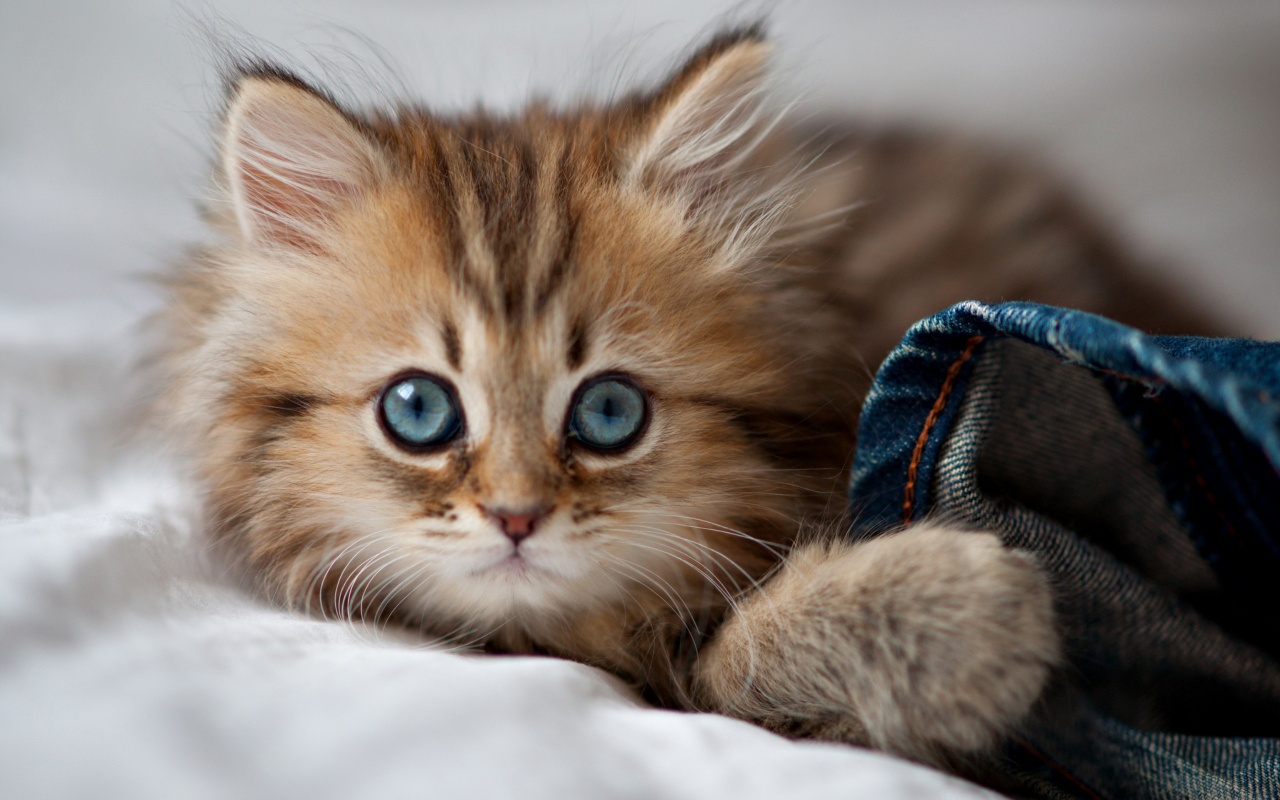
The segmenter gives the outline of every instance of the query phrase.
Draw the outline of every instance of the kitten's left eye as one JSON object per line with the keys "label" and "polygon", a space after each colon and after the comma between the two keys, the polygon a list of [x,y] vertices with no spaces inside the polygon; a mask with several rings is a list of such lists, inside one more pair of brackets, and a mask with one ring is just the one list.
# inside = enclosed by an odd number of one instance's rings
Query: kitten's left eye
{"label": "kitten's left eye", "polygon": [[568,423],[568,434],[589,447],[599,450],[617,450],[633,442],[642,431],[648,416],[646,399],[640,389],[625,379],[609,377],[596,379],[585,384],[579,391],[570,412]]}
{"label": "kitten's left eye", "polygon": [[391,383],[383,392],[378,402],[378,416],[385,430],[393,441],[412,450],[419,450],[444,444],[458,436],[462,430],[461,412],[453,392],[445,381],[425,374],[417,374],[403,377]]}

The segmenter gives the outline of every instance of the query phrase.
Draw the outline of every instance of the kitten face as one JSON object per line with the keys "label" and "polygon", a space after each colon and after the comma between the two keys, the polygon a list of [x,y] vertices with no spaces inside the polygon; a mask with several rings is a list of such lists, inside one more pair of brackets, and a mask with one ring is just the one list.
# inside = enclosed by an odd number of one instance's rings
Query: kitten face
{"label": "kitten face", "polygon": [[221,223],[227,239],[187,267],[174,309],[175,408],[200,445],[200,466],[220,537],[283,598],[346,613],[400,617],[440,632],[518,625],[531,631],[603,609],[656,605],[686,616],[710,594],[733,593],[767,570],[816,486],[782,451],[832,429],[819,384],[776,298],[789,296],[803,313],[803,291],[759,266],[780,215],[758,180],[745,188],[730,170],[741,169],[761,126],[755,103],[764,48],[751,32],[713,43],[655,95],[564,115],[534,108],[519,117],[442,120],[421,110],[401,109],[394,118],[354,118],[293,79],[272,73],[243,76],[232,97],[223,144]]}
{"label": "kitten face", "polygon": [[[499,271],[491,241],[471,245],[489,264],[461,261],[428,232],[442,226],[426,203],[415,209],[396,186],[342,222],[352,235],[327,245],[341,257],[309,256],[308,268],[250,293],[236,327],[256,328],[264,379],[253,395],[306,397],[305,408],[274,428],[272,485],[295,521],[326,528],[327,546],[309,548],[332,575],[367,570],[363,581],[396,582],[406,604],[455,617],[479,616],[489,625],[520,610],[556,611],[620,599],[640,581],[685,592],[689,563],[723,574],[724,553],[737,554],[730,531],[749,521],[734,507],[751,485],[752,466],[765,470],[740,429],[726,424],[723,407],[738,401],[724,389],[752,390],[770,370],[748,346],[756,336],[718,306],[735,306],[734,285],[697,276],[711,271],[691,259],[691,249],[656,225],[628,222],[652,217],[616,198],[596,198],[576,222],[572,244],[545,248],[571,263],[530,265],[504,286],[483,268]],[[405,374],[431,376],[452,390],[461,419],[461,432],[447,442],[417,452],[398,443],[379,411],[384,392]],[[603,376],[623,376],[642,393],[648,417],[634,442],[616,450],[595,449],[570,435],[570,416],[585,384]],[[534,533],[517,543],[505,533],[496,512],[535,513]],[[395,214],[412,216],[388,226]]]}

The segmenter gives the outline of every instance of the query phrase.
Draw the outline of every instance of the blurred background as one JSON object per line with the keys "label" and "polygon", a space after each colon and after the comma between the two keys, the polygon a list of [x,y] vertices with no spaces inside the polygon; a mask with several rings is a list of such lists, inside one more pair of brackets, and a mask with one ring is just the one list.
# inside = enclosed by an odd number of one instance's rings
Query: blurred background
{"label": "blurred background", "polygon": [[953,127],[1039,153],[1113,218],[1140,251],[1253,336],[1280,337],[1280,3],[1203,3],[1084,0],[896,0],[796,0],[750,5],[709,0],[651,0],[633,4],[600,0],[365,0],[168,2],[164,0],[0,0],[0,310],[109,303],[140,313],[155,300],[136,277],[154,271],[201,233],[195,210],[212,149],[208,138],[219,104],[216,52],[201,29],[209,25],[231,39],[249,37],[287,54],[295,63],[346,77],[355,96],[408,95],[442,106],[512,107],[533,92],[569,99],[653,80],[720,20],[769,12],[786,84],[810,109],[843,116]]}

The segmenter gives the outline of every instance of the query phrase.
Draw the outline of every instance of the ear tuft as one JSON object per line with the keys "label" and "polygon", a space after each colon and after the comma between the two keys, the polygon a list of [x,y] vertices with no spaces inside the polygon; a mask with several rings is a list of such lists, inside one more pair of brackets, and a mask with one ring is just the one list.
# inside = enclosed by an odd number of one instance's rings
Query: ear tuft
{"label": "ear tuft", "polygon": [[372,141],[337,106],[297,79],[285,73],[264,70],[241,76],[233,86],[222,137],[222,163],[239,229],[247,241],[264,246],[279,245],[314,249],[320,246],[328,220],[378,182],[385,172],[385,160]]}
{"label": "ear tuft", "polygon": [[694,202],[716,192],[717,185],[750,155],[768,126],[763,119],[762,101],[772,47],[764,40],[761,24],[718,34],[685,63],[648,103],[646,129],[632,155],[630,175],[648,187],[684,195]]}

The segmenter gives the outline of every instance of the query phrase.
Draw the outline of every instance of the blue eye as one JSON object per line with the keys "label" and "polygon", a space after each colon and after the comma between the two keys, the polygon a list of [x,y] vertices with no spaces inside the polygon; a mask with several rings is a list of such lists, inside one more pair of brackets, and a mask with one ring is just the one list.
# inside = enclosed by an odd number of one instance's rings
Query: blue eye
{"label": "blue eye", "polygon": [[425,375],[418,375],[401,378],[391,383],[384,391],[379,399],[378,412],[384,429],[394,441],[411,449],[426,448],[443,444],[457,437],[462,432],[462,418],[458,404],[449,386],[441,380]]}
{"label": "blue eye", "polygon": [[612,450],[621,448],[633,442],[643,430],[648,416],[646,399],[641,390],[627,380],[616,378],[604,378],[589,382],[580,389],[570,413],[568,427],[570,435],[587,446],[600,450]]}

